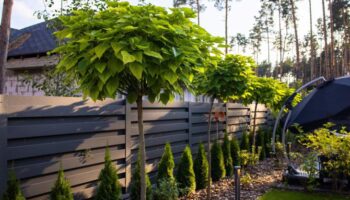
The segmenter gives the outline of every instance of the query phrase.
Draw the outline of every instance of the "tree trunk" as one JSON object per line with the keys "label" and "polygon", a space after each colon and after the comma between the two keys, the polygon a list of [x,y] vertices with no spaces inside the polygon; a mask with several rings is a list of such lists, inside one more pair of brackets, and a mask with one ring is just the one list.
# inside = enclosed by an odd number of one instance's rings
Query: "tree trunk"
{"label": "tree trunk", "polygon": [[197,22],[199,26],[200,24],[200,4],[199,0],[196,0],[197,8]]}
{"label": "tree trunk", "polygon": [[[292,14],[294,29],[295,38],[296,54],[296,77],[302,79],[303,79],[303,72],[300,68],[300,60],[299,45],[298,34],[297,23],[296,14],[296,10],[294,2],[294,0],[290,0],[291,5],[292,9]],[[298,73],[302,72],[301,73],[301,74]]]}
{"label": "tree trunk", "polygon": [[211,119],[213,106],[214,100],[216,98],[212,97],[210,103],[210,107],[208,121],[208,133],[207,137],[208,141],[207,153],[207,157],[209,166],[208,173],[208,178],[207,195],[207,200],[211,200],[211,167],[212,169],[211,162]]}
{"label": "tree trunk", "polygon": [[4,94],[5,92],[5,71],[6,73],[5,65],[7,61],[8,50],[9,42],[10,31],[11,21],[11,17],[13,2],[13,0],[4,0],[3,6],[2,17],[0,35],[0,94]]}
{"label": "tree trunk", "polygon": [[324,69],[325,69],[324,71],[326,75],[326,78],[329,78],[331,73],[331,67],[329,65],[329,60],[328,43],[327,28],[326,19],[325,2],[325,0],[322,0],[323,18],[323,26],[324,42],[325,54]]}
{"label": "tree trunk", "polygon": [[335,59],[334,42],[334,26],[333,13],[332,4],[333,6],[332,0],[329,0],[329,4],[330,20],[330,26],[331,42],[331,67],[333,72],[332,77],[336,77],[337,76],[337,72],[338,70],[336,68]]}
{"label": "tree trunk", "polygon": [[267,41],[268,55],[268,61],[269,65],[271,63],[270,54],[270,44],[269,29],[268,18],[266,15],[266,21],[265,23],[266,27]]}
{"label": "tree trunk", "polygon": [[143,105],[142,96],[138,96],[137,101],[138,122],[139,136],[139,144],[141,160],[141,184],[141,195],[140,193],[141,200],[146,200],[146,166],[145,155],[146,157],[145,148],[145,140],[143,128]]}
{"label": "tree trunk", "polygon": [[253,140],[252,145],[255,146],[256,140],[256,117],[258,102],[256,99],[255,104],[254,114],[253,125]]}
{"label": "tree trunk", "polygon": [[225,0],[225,56],[228,52],[228,45],[227,47],[228,43],[228,0]]}
{"label": "tree trunk", "polygon": [[280,37],[279,43],[280,47],[279,48],[280,59],[279,60],[280,71],[281,77],[280,75],[280,80],[282,80],[283,69],[282,68],[283,59],[282,52],[283,46],[282,48],[283,43],[282,38],[282,27],[281,20],[282,18],[281,13],[282,15],[281,6],[281,0],[279,0],[278,12],[279,22],[279,39]]}
{"label": "tree trunk", "polygon": [[312,14],[312,5],[311,0],[309,0],[309,7],[310,23],[310,49],[311,47],[310,54],[310,62],[311,66],[310,69],[311,67],[310,79],[312,80],[315,76],[315,52],[313,38],[313,31]]}

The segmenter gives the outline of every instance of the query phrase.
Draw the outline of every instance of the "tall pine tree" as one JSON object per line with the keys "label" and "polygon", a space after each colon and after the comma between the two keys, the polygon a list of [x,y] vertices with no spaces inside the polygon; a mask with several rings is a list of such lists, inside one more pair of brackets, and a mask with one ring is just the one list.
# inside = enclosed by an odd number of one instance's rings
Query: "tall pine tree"
{"label": "tall pine tree", "polygon": [[95,198],[97,200],[117,200],[121,199],[121,194],[122,194],[121,190],[121,186],[119,182],[118,177],[117,171],[115,166],[111,160],[109,148],[107,146],[105,153],[105,163],[104,167],[101,171],[99,177],[99,182],[97,190],[97,194]]}

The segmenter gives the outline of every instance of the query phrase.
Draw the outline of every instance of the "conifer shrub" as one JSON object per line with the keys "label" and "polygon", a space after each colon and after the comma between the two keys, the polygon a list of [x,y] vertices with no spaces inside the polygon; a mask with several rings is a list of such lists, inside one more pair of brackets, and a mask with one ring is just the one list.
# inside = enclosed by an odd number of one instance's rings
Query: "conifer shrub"
{"label": "conifer shrub", "polygon": [[233,174],[233,164],[231,154],[230,139],[229,141],[228,135],[229,134],[225,133],[223,142],[222,146],[222,150],[224,159],[225,168],[226,172],[226,176],[232,176]]}
{"label": "conifer shrub", "polygon": [[[130,199],[133,200],[139,200],[141,199],[140,195],[141,191],[141,159],[140,152],[138,152],[138,158],[135,167],[133,171],[132,177],[130,185]],[[146,199],[149,200],[153,200],[152,193],[152,186],[148,175],[146,172]]]}
{"label": "conifer shrub", "polygon": [[166,177],[168,178],[163,178],[158,180],[158,185],[154,193],[154,200],[177,200],[179,195],[178,187],[176,181],[174,177]]}
{"label": "conifer shrub", "polygon": [[212,147],[211,154],[211,163],[212,167],[211,172],[212,181],[218,181],[226,175],[225,165],[224,160],[223,153],[221,147],[221,145],[217,142],[219,141],[215,141]]}
{"label": "conifer shrub", "polygon": [[245,150],[250,151],[250,144],[249,135],[247,131],[243,132],[241,139],[240,148],[240,150]]}
{"label": "conifer shrub", "polygon": [[180,193],[181,196],[187,195],[195,191],[196,187],[195,172],[194,174],[193,166],[193,162],[192,157],[191,150],[189,146],[186,146],[186,147],[183,152],[181,159],[178,166],[177,176],[177,180]]}
{"label": "conifer shrub", "polygon": [[163,154],[160,161],[158,165],[157,184],[162,179],[170,178],[174,178],[173,173],[173,172],[175,165],[173,155],[170,144],[168,143],[166,143]]}
{"label": "conifer shrub", "polygon": [[272,149],[271,148],[271,144],[272,130],[270,128],[266,128],[266,130],[265,128],[263,132],[264,134],[265,150],[266,157],[270,157],[270,153]]}
{"label": "conifer shrub", "polygon": [[240,166],[240,149],[238,141],[236,137],[232,137],[230,144],[231,144],[231,154],[233,165],[234,166]]}
{"label": "conifer shrub", "polygon": [[259,129],[256,136],[256,145],[261,147],[261,152],[259,156],[259,160],[261,160],[261,161],[266,159],[266,148],[265,137],[263,129]]}
{"label": "conifer shrub", "polygon": [[105,151],[105,160],[104,167],[101,171],[99,175],[98,183],[97,192],[95,199],[98,200],[116,200],[121,199],[122,192],[121,190],[121,186],[119,182],[118,177],[117,170],[111,159],[109,148],[107,147]]}
{"label": "conifer shrub", "polygon": [[7,184],[5,192],[3,193],[2,200],[25,200],[25,199],[20,189],[20,186],[19,181],[16,177],[14,170],[10,170],[7,182]]}
{"label": "conifer shrub", "polygon": [[208,162],[205,151],[204,145],[201,142],[199,145],[198,152],[197,156],[194,162],[194,169],[196,181],[196,189],[198,190],[206,188],[208,184],[208,173],[209,171]]}
{"label": "conifer shrub", "polygon": [[60,169],[58,173],[58,177],[51,191],[50,196],[50,200],[73,200],[73,194],[68,180],[65,178],[63,170],[61,166]]}

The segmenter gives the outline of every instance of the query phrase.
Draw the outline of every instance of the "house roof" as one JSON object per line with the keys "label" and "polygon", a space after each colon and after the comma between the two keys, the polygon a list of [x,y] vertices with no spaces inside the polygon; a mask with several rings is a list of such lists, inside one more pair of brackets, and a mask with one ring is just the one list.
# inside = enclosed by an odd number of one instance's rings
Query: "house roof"
{"label": "house roof", "polygon": [[56,46],[56,41],[51,30],[47,26],[47,22],[43,22],[21,29],[11,29],[10,40],[10,44],[17,43],[12,49],[10,48],[8,53],[8,57],[25,56],[35,55],[40,54],[44,54],[51,50],[53,50]]}

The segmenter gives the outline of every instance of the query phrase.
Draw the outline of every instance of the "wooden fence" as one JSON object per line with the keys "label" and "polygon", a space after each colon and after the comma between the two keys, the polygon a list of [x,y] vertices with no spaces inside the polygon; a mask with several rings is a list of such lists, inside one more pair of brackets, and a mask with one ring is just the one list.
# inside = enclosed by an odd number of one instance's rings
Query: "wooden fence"
{"label": "wooden fence", "polygon": [[[21,188],[27,199],[47,199],[55,180],[60,166],[64,169],[66,176],[69,180],[76,199],[87,199],[91,198],[95,190],[99,173],[103,165],[106,144],[110,147],[112,160],[117,167],[124,194],[126,194],[131,180],[132,168],[137,159],[138,139],[137,112],[135,104],[129,104],[122,100],[108,100],[95,102],[79,98],[61,97],[38,97],[0,96],[0,193],[5,189],[7,173],[10,169],[14,169],[21,183]],[[185,146],[189,144],[195,154],[199,143],[207,141],[207,117],[209,109],[209,103],[176,102],[166,105],[144,102],[144,128],[146,141],[147,167],[151,180],[155,178],[157,170],[157,164],[163,152],[164,144],[170,142],[173,150],[175,161],[178,161]],[[215,104],[216,108],[225,112],[225,119],[217,126],[220,132],[219,137],[223,138],[223,133],[226,129],[231,134],[239,135],[244,128],[249,128],[252,116],[251,107],[233,103]],[[271,118],[267,109],[259,104],[256,123],[260,126],[271,122]],[[213,141],[217,137],[216,133],[217,125],[213,122],[212,135]]]}

